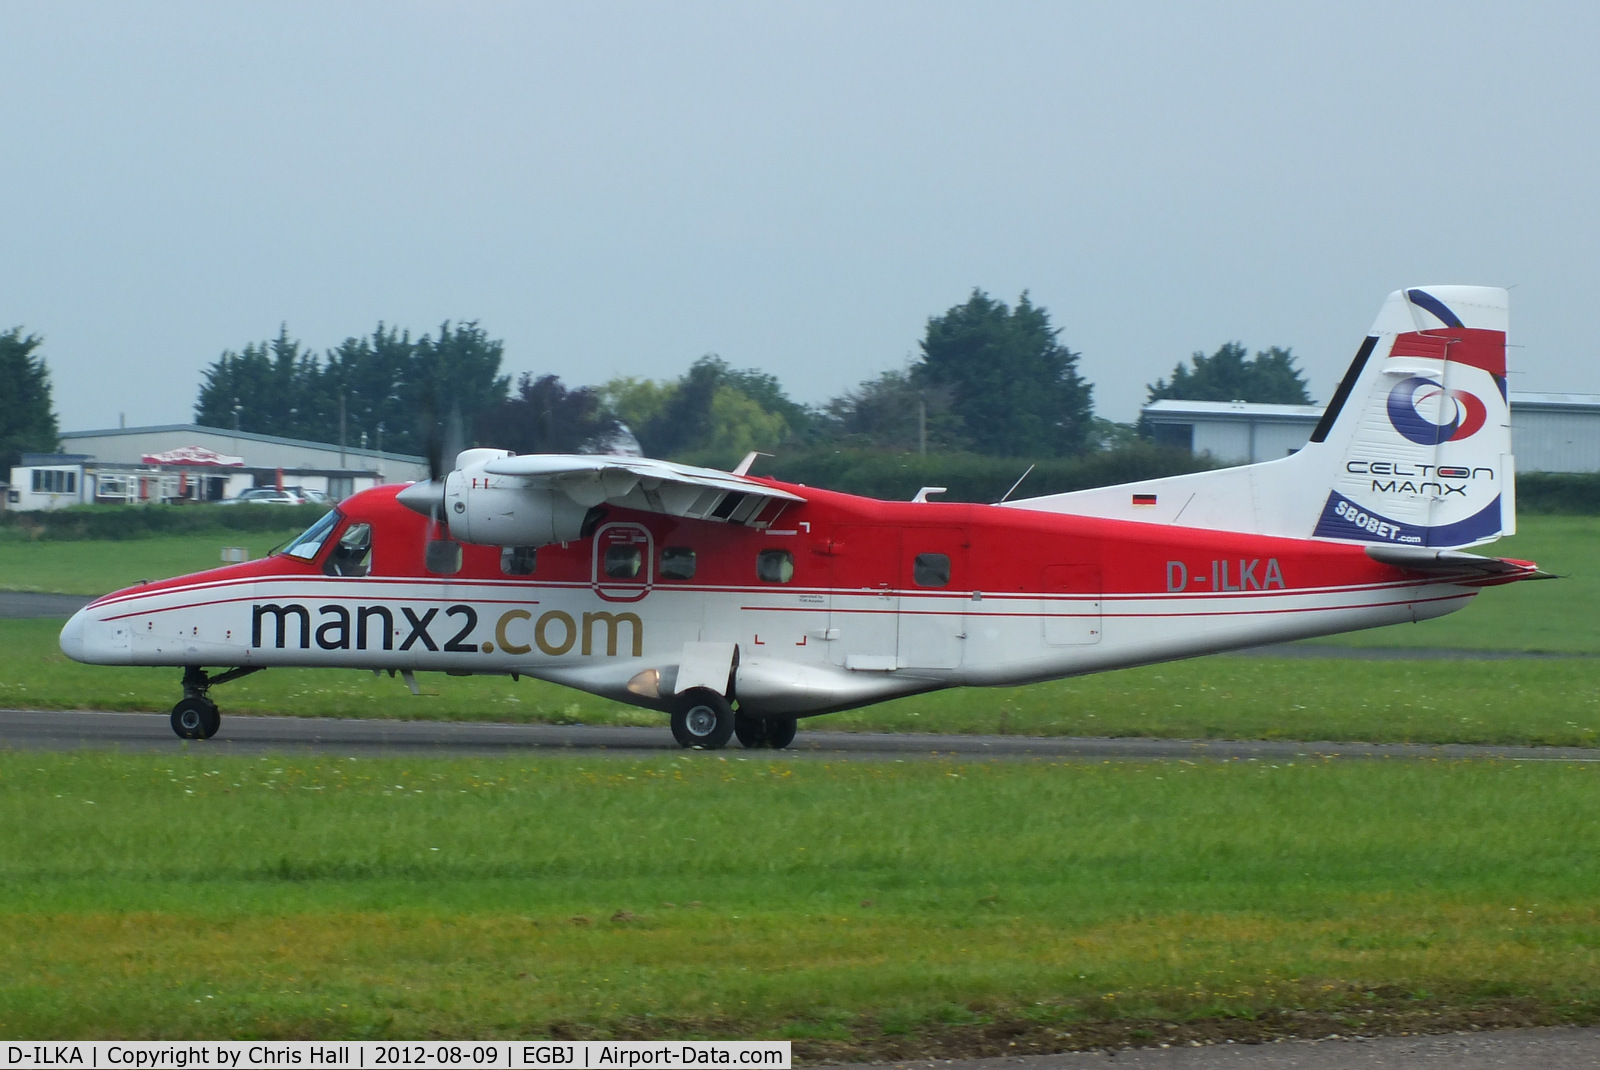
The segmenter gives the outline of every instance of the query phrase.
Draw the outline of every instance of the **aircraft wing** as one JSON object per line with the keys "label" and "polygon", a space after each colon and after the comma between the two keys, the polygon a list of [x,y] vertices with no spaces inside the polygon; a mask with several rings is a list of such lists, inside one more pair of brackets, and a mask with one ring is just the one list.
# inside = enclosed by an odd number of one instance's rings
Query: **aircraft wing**
{"label": "aircraft wing", "polygon": [[585,507],[607,504],[646,511],[707,520],[740,522],[754,516],[767,501],[804,502],[804,497],[741,475],[650,458],[607,456],[537,454],[503,457],[484,463],[482,470],[488,475],[520,478],[526,487],[558,490]]}

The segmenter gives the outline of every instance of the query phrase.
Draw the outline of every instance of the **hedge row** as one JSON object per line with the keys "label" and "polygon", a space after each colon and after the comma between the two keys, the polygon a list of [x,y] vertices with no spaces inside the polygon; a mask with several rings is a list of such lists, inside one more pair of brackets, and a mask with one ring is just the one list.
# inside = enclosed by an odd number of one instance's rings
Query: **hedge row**
{"label": "hedge row", "polygon": [[270,531],[274,532],[307,527],[327,512],[326,505],[287,506],[245,504],[230,506],[202,505],[86,505],[51,511],[0,512],[0,541],[101,539],[110,540],[140,539],[161,535]]}

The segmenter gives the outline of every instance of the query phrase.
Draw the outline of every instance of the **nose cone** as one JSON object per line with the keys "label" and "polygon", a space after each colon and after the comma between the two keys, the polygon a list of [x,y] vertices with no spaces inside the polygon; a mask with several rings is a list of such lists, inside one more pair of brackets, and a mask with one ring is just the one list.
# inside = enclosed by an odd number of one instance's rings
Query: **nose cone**
{"label": "nose cone", "polygon": [[86,614],[82,609],[73,615],[62,629],[59,642],[63,654],[75,661],[83,662],[87,660],[84,654],[84,635]]}
{"label": "nose cone", "polygon": [[86,608],[75,613],[62,629],[59,642],[62,652],[74,661],[92,664],[132,664],[131,646],[126,628],[98,619]]}
{"label": "nose cone", "polygon": [[419,514],[430,517],[442,511],[444,485],[441,481],[431,480],[415,483],[397,493],[396,499],[399,503]]}

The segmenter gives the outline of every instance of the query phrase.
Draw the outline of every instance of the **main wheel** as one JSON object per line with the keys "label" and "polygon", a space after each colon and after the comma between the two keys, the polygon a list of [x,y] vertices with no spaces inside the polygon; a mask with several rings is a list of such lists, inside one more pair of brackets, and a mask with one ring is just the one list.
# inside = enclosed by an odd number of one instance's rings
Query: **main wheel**
{"label": "main wheel", "polygon": [[193,740],[206,738],[215,732],[220,719],[215,706],[204,699],[192,696],[183,698],[173,708],[171,715],[171,727],[180,738]]}
{"label": "main wheel", "polygon": [[672,713],[671,724],[674,737],[682,747],[712,750],[724,747],[734,733],[735,717],[730,705],[724,697],[706,689],[694,689],[684,695]]}
{"label": "main wheel", "polygon": [[766,719],[738,712],[734,716],[734,732],[738,740],[745,748],[754,749],[767,747],[768,732]]}
{"label": "main wheel", "polygon": [[772,749],[783,749],[788,747],[794,740],[797,730],[797,721],[793,718],[766,718],[767,727],[766,746]]}
{"label": "main wheel", "polygon": [[742,745],[751,749],[782,749],[788,747],[795,737],[797,725],[795,719],[776,717],[767,718],[737,713],[734,722],[734,731]]}

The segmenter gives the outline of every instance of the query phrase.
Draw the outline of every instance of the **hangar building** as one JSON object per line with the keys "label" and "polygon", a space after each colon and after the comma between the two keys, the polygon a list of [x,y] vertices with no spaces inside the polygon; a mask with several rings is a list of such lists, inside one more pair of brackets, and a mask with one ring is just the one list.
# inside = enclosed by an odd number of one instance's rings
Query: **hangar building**
{"label": "hangar building", "polygon": [[215,501],[254,486],[296,486],[323,493],[333,502],[378,484],[427,479],[427,460],[415,456],[187,424],[68,432],[61,434],[62,454],[27,454],[12,471],[5,507],[13,509],[57,508],[84,503],[132,503],[156,501]]}
{"label": "hangar building", "polygon": [[[1142,411],[1156,441],[1210,455],[1225,465],[1247,464],[1286,456],[1304,446],[1323,411],[1323,406],[1276,405],[1235,402],[1214,402],[1162,399],[1146,405]],[[1600,471],[1600,395],[1509,392],[1513,446],[1518,471],[1583,473]]]}

